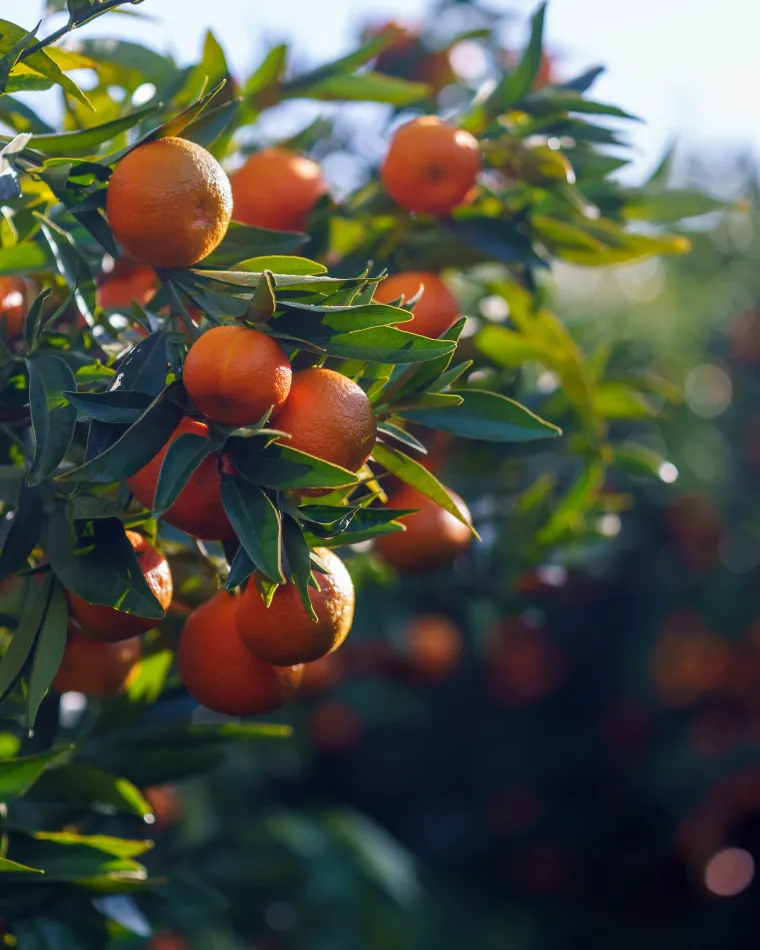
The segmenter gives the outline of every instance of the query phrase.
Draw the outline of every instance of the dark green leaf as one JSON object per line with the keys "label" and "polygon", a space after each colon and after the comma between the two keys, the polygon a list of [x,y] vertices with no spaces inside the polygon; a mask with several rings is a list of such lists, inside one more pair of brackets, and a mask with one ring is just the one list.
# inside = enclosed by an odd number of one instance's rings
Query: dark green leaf
{"label": "dark green leaf", "polygon": [[154,399],[164,390],[168,363],[165,334],[161,331],[152,334],[135,345],[119,363],[117,373],[109,387],[109,391],[120,390],[127,390],[145,393]]}
{"label": "dark green leaf", "polygon": [[285,579],[282,570],[282,535],[281,520],[277,509],[262,489],[241,478],[223,473],[221,490],[224,507],[239,540],[254,565],[267,577],[277,583],[283,583]]}
{"label": "dark green leaf", "polygon": [[39,333],[40,321],[44,305],[51,292],[51,288],[44,288],[37,296],[26,315],[24,322],[24,338],[27,348],[32,349],[35,347],[37,338]]}
{"label": "dark green leaf", "polygon": [[500,442],[523,442],[561,435],[561,429],[545,421],[517,402],[504,396],[483,390],[469,389],[455,393],[463,398],[462,404],[456,407],[425,410],[408,410],[401,413],[403,417],[426,426],[469,438]]}
{"label": "dark green leaf", "polygon": [[68,402],[63,393],[77,388],[73,372],[62,358],[45,353],[38,353],[26,360],[29,376],[29,394],[31,421],[35,439],[35,454],[27,480],[30,485],[38,484],[52,474],[63,460],[73,437],[77,413],[75,407]]}
{"label": "dark green leaf", "polygon": [[528,93],[536,78],[541,64],[543,49],[543,34],[546,6],[545,2],[540,4],[532,19],[530,40],[517,66],[503,78],[488,98],[486,105],[489,115],[495,115],[506,110],[521,99]]}
{"label": "dark green leaf", "polygon": [[121,481],[134,474],[151,461],[166,443],[182,419],[184,411],[162,393],[153,402],[146,412],[111,445],[101,453],[78,467],[67,472],[66,480],[104,483]]}
{"label": "dark green leaf", "polygon": [[138,420],[150,405],[152,400],[148,394],[138,390],[119,389],[96,393],[89,393],[65,392],[64,395],[73,406],[88,418],[107,423],[130,424]]}
{"label": "dark green leaf", "polygon": [[53,582],[44,618],[37,638],[26,698],[25,726],[29,729],[33,728],[39,707],[53,680],[60,666],[66,645],[68,609],[65,593],[60,584]]}
{"label": "dark green leaf", "polygon": [[192,475],[207,456],[215,452],[221,446],[213,439],[187,433],[179,436],[170,444],[161,466],[153,506],[153,517],[158,518],[171,508]]}
{"label": "dark green leaf", "polygon": [[17,508],[0,555],[0,582],[27,567],[29,556],[39,541],[42,532],[43,514],[43,499],[39,489],[22,484],[18,497]]}
{"label": "dark green leaf", "polygon": [[[448,368],[455,351],[452,351],[434,360],[429,361],[415,368],[406,381],[393,394],[394,400],[398,401],[412,394],[422,392],[430,388]],[[441,339],[457,343],[466,323],[466,317],[459,320],[441,336]]]}
{"label": "dark green leaf", "polygon": [[31,796],[32,800],[62,804],[77,807],[86,807],[95,804],[109,807],[121,812],[135,814],[141,817],[152,814],[150,806],[138,789],[126,779],[117,777],[91,765],[72,763],[44,773],[35,786]]}
{"label": "dark green leaf", "polygon": [[225,447],[239,473],[250,482],[272,489],[293,490],[320,488],[341,488],[355,484],[357,479],[355,474],[317,458],[279,443],[263,447],[260,440],[233,437],[228,440]]}
{"label": "dark green leaf", "polygon": [[378,424],[378,434],[390,437],[415,450],[423,454],[427,454],[427,449],[422,443],[400,426],[393,423],[388,420],[384,420],[383,422]]}
{"label": "dark green leaf", "polygon": [[142,138],[140,142],[151,141],[165,137],[179,136],[206,108],[211,101],[221,90],[227,81],[223,80],[214,86],[211,90],[196,101]]}
{"label": "dark green leaf", "polygon": [[0,858],[0,873],[4,872],[11,873],[37,873],[44,874],[44,871],[36,868],[31,868],[5,858]]}
{"label": "dark green leaf", "polygon": [[0,802],[6,802],[10,799],[23,795],[37,780],[48,767],[70,753],[70,748],[64,748],[37,755],[13,759],[7,759],[0,762]]}
{"label": "dark green leaf", "polygon": [[49,573],[44,579],[40,588],[35,591],[36,595],[25,611],[0,664],[0,699],[5,697],[15,686],[33,649],[46,612],[53,585],[53,577]]}
{"label": "dark green leaf", "polygon": [[311,603],[309,593],[309,583],[312,576],[312,569],[310,548],[304,537],[303,531],[297,520],[287,514],[283,519],[282,529],[284,550],[287,558],[288,571],[290,581],[295,585],[302,603],[305,609],[315,623],[319,619]]}
{"label": "dark green leaf", "polygon": [[124,612],[156,620],[164,619],[164,611],[147,584],[138,559],[119,521],[115,519],[98,519],[86,525],[90,530],[74,530],[67,520],[65,504],[57,504],[44,532],[44,548],[54,572],[65,588],[90,603],[114,607]]}
{"label": "dark green leaf", "polygon": [[241,100],[237,99],[212,109],[207,110],[201,117],[192,123],[184,130],[183,137],[197,143],[207,149],[213,149],[215,144],[224,139],[225,135],[235,129],[241,105]]}
{"label": "dark green leaf", "polygon": [[78,309],[91,327],[94,323],[93,314],[96,302],[94,278],[81,252],[75,244],[71,236],[46,219],[41,219],[41,229],[49,245],[59,272],[66,280],[69,285],[75,287],[74,296]]}
{"label": "dark green leaf", "polygon": [[299,249],[308,241],[308,235],[299,232],[275,231],[232,222],[224,238],[218,247],[202,261],[204,268],[216,268],[223,269],[232,267],[238,263],[263,254],[288,254]]}
{"label": "dark green leaf", "polygon": [[536,253],[527,230],[524,226],[514,221],[501,218],[484,216],[458,219],[450,218],[444,222],[445,227],[463,244],[473,246],[494,260],[510,265],[517,263],[522,263],[537,267],[546,267],[547,263]]}
{"label": "dark green leaf", "polygon": [[[316,346],[327,355],[350,359],[355,359],[382,363],[401,364],[422,362],[434,359],[454,351],[454,344],[446,341],[434,340],[388,326],[342,333],[338,332],[331,335],[320,335],[317,328],[309,334],[308,341],[301,337],[296,338]],[[277,336],[277,320],[272,328],[273,335]]]}
{"label": "dark green leaf", "polygon": [[230,567],[230,571],[225,586],[225,590],[232,590],[245,582],[253,574],[256,569],[255,565],[248,555],[244,548],[241,545],[234,557]]}

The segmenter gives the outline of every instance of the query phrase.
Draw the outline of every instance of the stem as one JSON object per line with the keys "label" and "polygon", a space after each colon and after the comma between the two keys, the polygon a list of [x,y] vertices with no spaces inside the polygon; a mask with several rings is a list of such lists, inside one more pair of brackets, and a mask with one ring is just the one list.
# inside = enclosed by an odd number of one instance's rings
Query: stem
{"label": "stem", "polygon": [[82,26],[111,9],[129,1],[127,0],[104,0],[97,11],[92,15],[83,20],[74,20],[70,17],[68,21],[60,28],[48,36],[28,47],[22,52],[18,59],[19,62],[24,60],[48,46],[56,42],[69,32],[78,27]]}

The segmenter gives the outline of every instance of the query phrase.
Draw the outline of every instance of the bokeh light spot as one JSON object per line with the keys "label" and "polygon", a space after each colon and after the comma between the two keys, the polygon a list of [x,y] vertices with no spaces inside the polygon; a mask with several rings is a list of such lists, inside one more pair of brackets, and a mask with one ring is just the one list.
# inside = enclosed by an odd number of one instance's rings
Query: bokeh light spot
{"label": "bokeh light spot", "polygon": [[748,887],[754,878],[755,868],[754,860],[750,853],[743,849],[737,848],[728,848],[718,852],[707,862],[704,872],[704,879],[705,887],[713,894],[720,897],[730,897],[738,895]]}

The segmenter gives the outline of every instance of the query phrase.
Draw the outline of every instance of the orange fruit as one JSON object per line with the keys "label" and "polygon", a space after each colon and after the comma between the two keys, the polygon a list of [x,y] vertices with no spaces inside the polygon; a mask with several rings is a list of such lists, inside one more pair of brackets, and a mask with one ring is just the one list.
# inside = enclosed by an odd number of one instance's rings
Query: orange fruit
{"label": "orange fruit", "polygon": [[357,383],[335,371],[323,368],[310,368],[294,373],[289,395],[284,405],[273,417],[273,427],[289,433],[288,445],[354,472],[363,466],[369,457],[376,441],[377,429],[373,408],[367,396]]}
{"label": "orange fruit", "polygon": [[321,196],[328,190],[319,165],[311,160],[280,147],[268,147],[250,156],[242,167],[230,176],[234,203],[234,220],[245,224],[277,230],[304,230],[307,217]]}
{"label": "orange fruit", "polygon": [[180,790],[174,785],[165,784],[150,787],[143,789],[143,795],[151,807],[155,819],[153,827],[156,830],[162,830],[176,824],[181,818],[183,811],[183,799]]}
{"label": "orange fruit", "polygon": [[23,333],[25,318],[33,298],[33,287],[31,282],[22,277],[8,276],[0,278],[0,326],[5,322],[5,338],[9,340],[20,337]]}
{"label": "orange fruit", "polygon": [[97,289],[97,305],[108,310],[114,309],[129,310],[133,300],[144,307],[152,300],[158,289],[158,278],[153,269],[128,258],[123,257],[114,263],[114,268],[100,278]]}
{"label": "orange fruit", "polygon": [[292,374],[290,362],[278,342],[264,333],[238,325],[216,326],[202,334],[191,347],[184,362],[183,381],[193,403],[205,416],[217,423],[241,426],[254,424],[272,407],[277,411],[284,404],[290,390]]}
{"label": "orange fruit", "polygon": [[[224,509],[221,498],[221,481],[218,456],[214,454],[206,457],[190,478],[173,505],[162,517],[166,522],[191,536],[206,540],[227,540],[235,536]],[[171,442],[181,434],[193,434],[208,438],[208,425],[185,416],[166,444],[150,462],[127,480],[127,484],[134,496],[143,507],[152,510],[161,465]]]}
{"label": "orange fruit", "polygon": [[[89,636],[109,642],[115,642],[134,637],[156,626],[157,620],[127,613],[108,606],[91,604],[72,592],[66,592],[71,613]],[[173,592],[172,576],[168,563],[161,553],[139,533],[129,530],[125,533],[135,552],[146,582],[165,611],[171,603]]]}
{"label": "orange fruit", "polygon": [[458,129],[435,116],[424,116],[406,123],[397,130],[392,140],[381,169],[381,177],[388,194],[400,205],[408,211],[440,215],[446,214],[463,201],[475,183],[480,164],[480,149],[477,140],[467,131]]}
{"label": "orange fruit", "polygon": [[320,705],[310,712],[307,722],[307,727],[311,741],[319,748],[331,751],[344,750],[354,746],[362,730],[362,722],[356,711],[345,703],[335,702],[328,702]]}
{"label": "orange fruit", "polygon": [[461,631],[458,626],[445,615],[433,614],[415,616],[404,631],[408,656],[415,669],[425,678],[434,679],[442,678],[455,669],[458,664],[463,648]]}
{"label": "orange fruit", "polygon": [[58,672],[52,682],[51,687],[55,692],[78,692],[90,697],[99,698],[114,696],[122,691],[131,673],[141,656],[140,640],[136,637],[115,643],[95,639],[79,634],[70,634]]}
{"label": "orange fruit", "polygon": [[146,950],[188,950],[189,944],[187,940],[180,934],[174,931],[163,930],[155,933],[148,942],[146,946]]}
{"label": "orange fruit", "polygon": [[449,49],[430,50],[423,44],[419,32],[415,29],[395,21],[390,21],[367,31],[367,38],[388,34],[393,40],[377,57],[374,68],[381,72],[413,81],[428,83],[436,93],[457,80],[451,62]]}
{"label": "orange fruit", "polygon": [[301,693],[310,695],[326,691],[330,689],[342,680],[345,674],[344,663],[340,653],[331,653],[315,661],[304,664],[303,676],[301,686]]}
{"label": "orange fruit", "polygon": [[236,622],[237,606],[241,599],[221,590],[206,603],[192,612],[185,623],[180,639],[177,657],[180,675],[188,691],[197,702],[209,709],[229,715],[241,716],[265,713],[279,707],[294,695],[300,683],[303,668],[298,665],[273,666],[252,655],[241,639]]}
{"label": "orange fruit", "polygon": [[255,583],[250,583],[237,605],[237,622],[241,638],[252,654],[268,663],[284,666],[312,662],[336,650],[346,638],[353,622],[355,595],[352,580],[341,559],[328,549],[316,549],[316,553],[323,559],[330,570],[329,574],[318,573],[316,578],[321,590],[310,589],[311,602],[318,619],[313,621],[304,607],[294,584],[288,583],[278,586],[269,607],[266,606]]}
{"label": "orange fruit", "polygon": [[[405,531],[379,537],[375,543],[385,561],[402,573],[416,573],[449,564],[469,547],[472,535],[466,525],[413,487],[405,485],[392,495],[389,504],[398,509],[418,509],[415,513],[404,519]],[[454,492],[448,492],[468,522],[471,514],[462,498]]]}
{"label": "orange fruit", "polygon": [[405,304],[423,288],[422,293],[414,305],[412,320],[399,324],[401,329],[428,337],[437,338],[456,322],[460,315],[460,310],[457,300],[440,277],[433,273],[422,271],[407,271],[387,277],[378,284],[374,292],[374,299],[382,303],[389,303],[403,296]]}
{"label": "orange fruit", "polygon": [[137,260],[155,267],[188,267],[203,259],[217,247],[224,237],[232,214],[232,194],[229,181],[222,167],[206,149],[186,139],[166,137],[137,146],[117,163],[110,178],[106,199],[107,218],[115,239],[125,251]]}

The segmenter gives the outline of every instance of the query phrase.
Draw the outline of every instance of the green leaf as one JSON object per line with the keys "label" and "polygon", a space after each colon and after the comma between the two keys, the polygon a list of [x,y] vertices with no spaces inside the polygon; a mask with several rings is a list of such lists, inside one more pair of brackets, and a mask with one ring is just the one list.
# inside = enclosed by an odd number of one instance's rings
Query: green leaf
{"label": "green leaf", "polygon": [[697,189],[671,189],[664,191],[648,191],[644,189],[626,193],[627,197],[621,213],[626,220],[640,220],[663,224],[673,223],[687,218],[696,217],[717,211],[727,211],[737,206],[733,203],[717,199]]}
{"label": "green leaf", "polygon": [[131,859],[135,855],[140,855],[151,848],[151,842],[135,842],[98,835],[87,836],[61,832],[55,833],[39,832],[30,836],[17,833],[11,836],[10,845],[13,854],[27,864],[44,870],[46,883],[63,882],[75,882],[85,886],[89,885],[106,892],[122,889],[118,887],[108,888],[109,884],[137,882],[144,881],[147,875],[144,866]]}
{"label": "green leaf", "polygon": [[474,528],[460,510],[441,483],[423,466],[399,450],[392,448],[381,443],[376,443],[373,453],[375,461],[402,481],[415,488],[458,519],[470,529],[475,537],[478,537]]}
{"label": "green leaf", "polygon": [[537,540],[540,545],[547,545],[557,542],[565,533],[582,529],[584,510],[596,500],[604,484],[605,476],[604,466],[595,459],[586,465],[580,475],[559,503],[555,504],[550,522],[538,533]]}
{"label": "green leaf", "polygon": [[[54,60],[43,48],[24,58],[24,66],[32,69],[51,82],[61,86],[69,94],[92,110],[90,102],[82,91],[61,69]],[[29,35],[26,30],[7,20],[0,20],[0,49],[4,52],[11,46]]]}
{"label": "green leaf", "polygon": [[18,133],[47,134],[54,130],[36,113],[26,104],[8,95],[2,95],[0,99],[0,120]]}
{"label": "green leaf", "polygon": [[183,137],[196,143],[213,152],[216,145],[221,150],[237,126],[242,103],[240,99],[236,99],[231,102],[225,103],[213,109],[208,110],[196,120],[186,127],[183,133]]}
{"label": "green leaf", "polygon": [[38,294],[26,315],[24,322],[24,340],[29,351],[35,348],[40,327],[39,326],[44,304],[52,292],[51,288],[45,288]]}
{"label": "green leaf", "polygon": [[[434,340],[388,326],[322,336],[315,331],[309,334],[309,339],[304,341],[316,346],[329,356],[383,363],[398,364],[416,363],[432,360],[454,351],[454,344],[443,340]],[[273,335],[277,335],[277,320],[273,327]]]}
{"label": "green leaf", "polygon": [[225,589],[230,591],[240,586],[253,574],[256,569],[255,565],[248,555],[244,548],[241,546],[236,553],[230,566],[230,571],[225,585]]}
{"label": "green leaf", "polygon": [[526,110],[533,116],[544,116],[559,112],[566,112],[584,114],[606,115],[618,118],[636,121],[642,121],[635,116],[613,105],[597,102],[583,98],[582,94],[569,91],[542,90],[539,94],[530,97],[524,104]]}
{"label": "green leaf", "polygon": [[[451,352],[434,360],[429,361],[415,368],[404,384],[399,387],[393,394],[394,400],[398,401],[414,393],[423,392],[432,386],[448,368],[456,350],[452,350]],[[441,335],[440,339],[457,342],[466,323],[466,318],[462,318]]]}
{"label": "green leaf", "polygon": [[19,625],[14,632],[11,642],[0,663],[0,699],[8,695],[17,683],[34,648],[39,631],[44,619],[53,586],[53,577],[49,573],[43,580],[41,587],[35,591],[36,596],[26,608]]}
{"label": "green leaf", "polygon": [[396,440],[408,447],[423,454],[427,454],[427,449],[421,442],[399,425],[388,420],[378,423],[378,434],[387,436]]}
{"label": "green leaf", "polygon": [[107,806],[121,812],[133,814],[143,817],[151,814],[151,808],[138,788],[126,779],[120,778],[91,765],[76,763],[72,763],[44,773],[35,786],[31,796],[33,800],[80,808],[95,805]]}
{"label": "green leaf", "polygon": [[30,485],[38,484],[52,474],[64,459],[73,437],[77,414],[76,408],[68,402],[63,393],[76,388],[76,382],[72,371],[62,358],[45,353],[39,353],[26,360],[29,376],[29,394],[31,421],[35,439],[35,454],[27,480]]}
{"label": "green leaf", "polygon": [[306,98],[324,101],[351,101],[384,103],[398,107],[406,106],[426,100],[431,95],[431,87],[424,83],[411,82],[407,80],[372,71],[362,73],[335,75],[310,84],[296,80],[287,87],[287,97],[292,98]]}
{"label": "green leaf", "polygon": [[35,242],[28,241],[26,242],[0,248],[0,276],[35,274],[50,269],[54,259],[48,249]]}
{"label": "green leaf", "polygon": [[98,519],[74,531],[67,518],[65,505],[57,504],[47,524],[43,539],[43,546],[54,572],[65,588],[90,603],[114,607],[123,612],[160,621],[164,617],[164,611],[145,580],[139,561],[119,521],[115,519]]}
{"label": "green leaf", "polygon": [[68,611],[65,593],[60,584],[53,582],[45,613],[36,642],[34,656],[27,690],[25,724],[28,729],[33,728],[39,707],[53,680],[62,661],[67,639],[67,627]]}
{"label": "green leaf", "polygon": [[139,703],[150,704],[155,703],[161,695],[166,685],[173,661],[174,655],[170,649],[164,649],[142,657],[134,671],[130,675],[126,688],[126,697],[131,704]]}
{"label": "green leaf", "polygon": [[59,272],[66,280],[69,285],[75,288],[74,296],[78,309],[91,327],[94,323],[93,313],[96,303],[96,296],[94,278],[84,257],[71,236],[40,215],[41,229],[49,245]]}
{"label": "green leaf", "polygon": [[525,442],[561,435],[561,429],[541,418],[519,403],[502,395],[481,390],[471,389],[456,392],[463,400],[461,405],[436,409],[407,410],[400,413],[406,419],[426,426],[469,438],[498,442]]}
{"label": "green leaf", "polygon": [[158,518],[171,508],[192,475],[206,458],[221,446],[213,439],[187,433],[179,436],[171,442],[162,463],[156,488],[153,506],[153,517]]}
{"label": "green leaf", "polygon": [[64,156],[68,157],[92,155],[97,151],[98,146],[115,138],[136,125],[145,117],[156,111],[156,106],[149,106],[101,124],[68,132],[33,135],[28,146],[48,157]]}
{"label": "green leaf", "polygon": [[304,537],[303,529],[296,519],[287,514],[283,519],[282,530],[283,542],[287,563],[289,579],[295,585],[304,608],[315,623],[319,620],[311,603],[309,592],[309,584],[312,577],[312,565],[310,548]]}
{"label": "green leaf", "polygon": [[159,330],[137,343],[118,364],[117,373],[109,387],[109,391],[119,390],[127,390],[145,393],[152,398],[156,397],[164,390],[168,363],[165,334]]}
{"label": "green leaf", "polygon": [[263,273],[266,269],[277,275],[281,274],[303,276],[315,276],[327,273],[327,269],[324,265],[299,256],[285,255],[258,256],[236,264],[236,269],[256,273]]}
{"label": "green leaf", "polygon": [[259,66],[250,76],[243,87],[243,94],[246,99],[251,99],[269,87],[279,84],[285,72],[288,48],[283,44],[274,47],[268,52],[265,58]]}
{"label": "green leaf", "polygon": [[166,390],[157,397],[143,415],[103,452],[90,459],[82,465],[65,473],[65,480],[104,483],[122,481],[134,474],[151,461],[167,442],[183,417],[183,409],[165,397]]}
{"label": "green leaf", "polygon": [[70,753],[71,747],[31,756],[0,761],[0,802],[6,802],[11,799],[22,796],[40,777],[49,766],[59,761]]}
{"label": "green leaf", "polygon": [[151,403],[151,397],[147,394],[138,390],[116,389],[95,393],[67,391],[62,394],[77,410],[87,417],[102,422],[116,424],[131,424],[139,419]]}
{"label": "green leaf", "polygon": [[223,473],[221,477],[221,491],[224,507],[237,536],[250,559],[265,576],[276,583],[284,583],[285,579],[282,570],[282,526],[278,510],[262,489],[241,478]]}
{"label": "green leaf", "polygon": [[622,468],[636,475],[656,476],[661,479],[664,468],[670,464],[660,453],[648,446],[632,442],[625,442],[613,446],[614,454],[614,462]]}
{"label": "green leaf", "polygon": [[214,97],[219,93],[226,83],[225,79],[215,85],[210,91],[181,111],[140,139],[138,144],[166,137],[180,136],[185,129],[203,112]]}
{"label": "green leaf", "polygon": [[254,323],[266,323],[273,315],[277,306],[275,296],[275,281],[272,272],[264,270],[256,286],[252,297],[248,304],[245,315],[247,320]]}
{"label": "green leaf", "polygon": [[324,488],[333,489],[347,487],[356,483],[357,474],[277,442],[263,448],[259,440],[232,437],[227,441],[225,448],[239,473],[250,482],[270,489],[293,490]]}
{"label": "green leaf", "polygon": [[330,306],[326,304],[302,304],[292,301],[279,300],[279,307],[292,311],[281,316],[271,325],[273,332],[281,332],[296,337],[317,341],[324,337],[328,339],[336,333],[351,332],[386,326],[392,326],[412,319],[412,315],[409,311],[385,304],[372,303],[355,306]]}
{"label": "green leaf", "polygon": [[203,267],[209,269],[224,269],[233,267],[239,263],[262,254],[287,254],[300,248],[309,240],[308,236],[300,232],[278,231],[255,227],[232,222],[219,246],[203,260]]}
{"label": "green leaf", "polygon": [[602,416],[608,419],[638,419],[651,418],[657,415],[657,410],[647,399],[645,395],[631,386],[618,382],[607,382],[599,385],[593,395],[594,407]]}
{"label": "green leaf", "polygon": [[465,245],[474,247],[492,259],[508,265],[519,263],[542,268],[547,267],[547,262],[538,255],[532,244],[529,233],[524,225],[509,219],[484,216],[472,216],[460,219],[451,218],[442,222],[445,228]]}
{"label": "green leaf", "polygon": [[22,484],[20,489],[16,511],[0,555],[0,582],[28,566],[29,557],[40,538],[42,530],[44,508],[42,495],[39,489]]}
{"label": "green leaf", "polygon": [[485,105],[490,116],[506,110],[525,96],[532,86],[540,68],[543,49],[543,33],[546,10],[546,2],[540,4],[532,18],[530,40],[517,66],[503,78],[488,98]]}
{"label": "green leaf", "polygon": [[26,866],[10,860],[6,858],[0,858],[0,873],[4,872],[15,873],[34,873],[45,874],[43,870]]}

